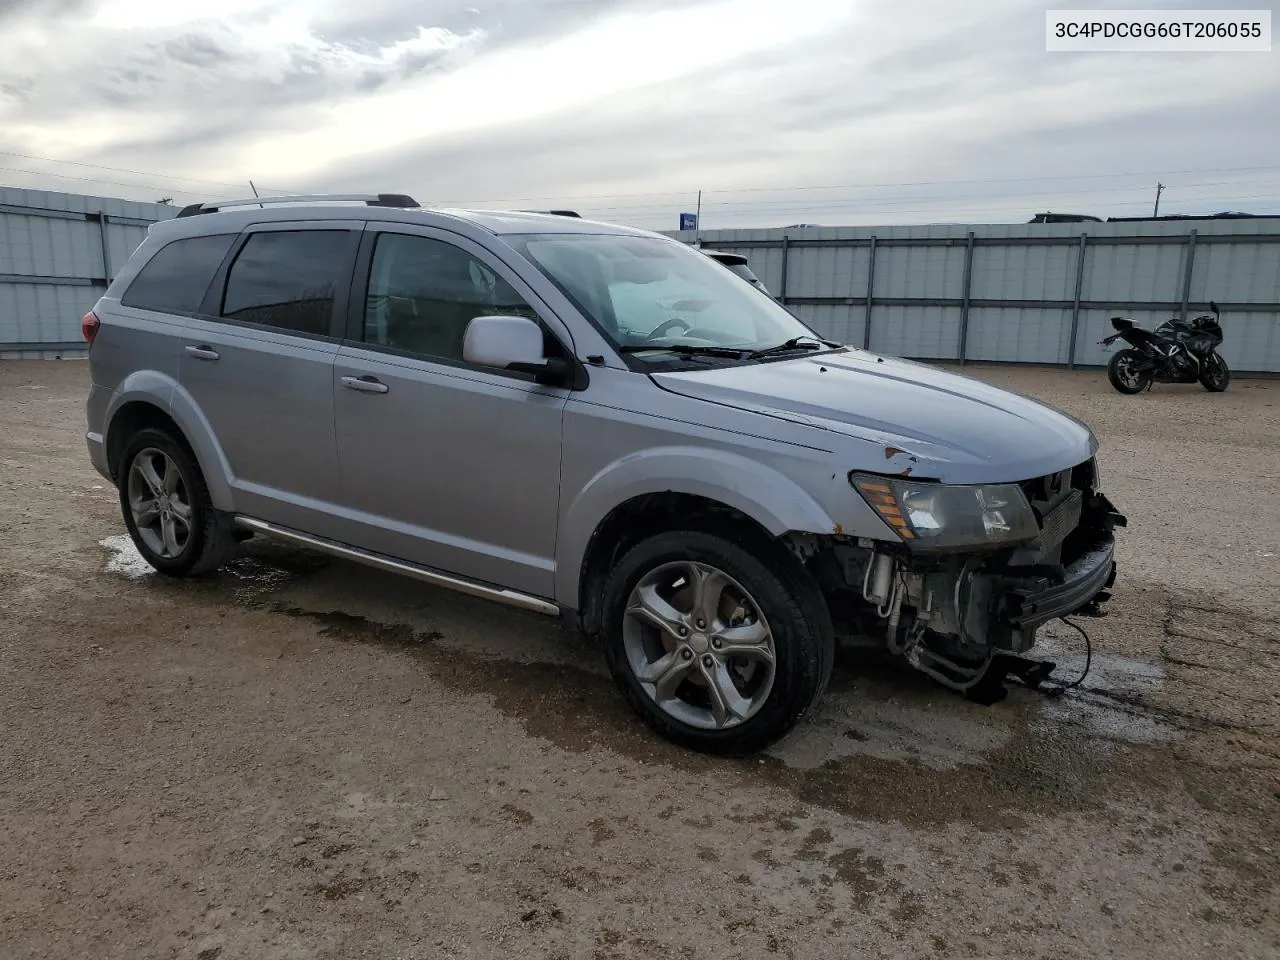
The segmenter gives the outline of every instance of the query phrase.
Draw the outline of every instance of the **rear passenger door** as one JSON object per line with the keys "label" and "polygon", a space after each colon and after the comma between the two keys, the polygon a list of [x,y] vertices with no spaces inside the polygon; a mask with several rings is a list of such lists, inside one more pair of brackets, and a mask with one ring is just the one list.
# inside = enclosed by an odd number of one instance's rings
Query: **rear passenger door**
{"label": "rear passenger door", "polygon": [[210,287],[198,315],[186,327],[179,355],[179,382],[208,422],[229,464],[236,511],[322,536],[331,535],[329,506],[338,499],[339,487],[333,420],[332,366],[338,349],[354,257],[363,223],[307,221],[254,225],[242,234]]}
{"label": "rear passenger door", "polygon": [[[540,321],[534,295],[513,272],[477,244],[439,229],[370,224],[362,244],[350,306],[349,339],[341,348],[334,369],[334,396],[343,504],[350,513],[351,530],[341,539],[365,549],[542,597],[552,596],[561,453],[561,424],[569,390],[536,384],[531,376],[469,365],[461,355],[467,322],[479,315],[518,314]],[[544,322],[546,349],[567,359],[573,354]]]}

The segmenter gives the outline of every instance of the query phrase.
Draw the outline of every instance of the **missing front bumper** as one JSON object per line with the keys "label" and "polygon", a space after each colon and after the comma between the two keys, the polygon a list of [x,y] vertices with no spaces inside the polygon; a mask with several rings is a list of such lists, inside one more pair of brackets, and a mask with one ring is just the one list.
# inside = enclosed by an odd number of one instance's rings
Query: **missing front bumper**
{"label": "missing front bumper", "polygon": [[1107,532],[1063,569],[1062,579],[1058,582],[1039,580],[1011,586],[1005,593],[1002,619],[1021,633],[1031,634],[1040,626],[1054,619],[1071,614],[1088,605],[1115,582],[1117,567],[1114,557],[1115,549],[1115,536]]}

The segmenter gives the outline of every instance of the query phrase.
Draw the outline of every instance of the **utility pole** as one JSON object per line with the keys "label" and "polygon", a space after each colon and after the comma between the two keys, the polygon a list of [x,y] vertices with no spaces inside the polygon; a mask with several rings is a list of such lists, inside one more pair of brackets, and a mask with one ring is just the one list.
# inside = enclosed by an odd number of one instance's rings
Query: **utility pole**
{"label": "utility pole", "polygon": [[1158,213],[1160,198],[1161,194],[1165,188],[1163,184],[1158,182],[1154,208],[1153,217],[1158,217]]}
{"label": "utility pole", "polygon": [[701,214],[700,216],[701,207],[702,191],[699,190],[697,196],[695,219],[695,246],[700,246]]}

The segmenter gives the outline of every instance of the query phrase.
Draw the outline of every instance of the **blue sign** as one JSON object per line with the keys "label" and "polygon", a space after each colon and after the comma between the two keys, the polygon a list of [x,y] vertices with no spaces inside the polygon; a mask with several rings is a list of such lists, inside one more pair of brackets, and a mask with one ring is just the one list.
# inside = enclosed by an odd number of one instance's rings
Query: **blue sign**
{"label": "blue sign", "polygon": [[679,229],[682,231],[697,230],[697,215],[694,213],[680,213],[680,224]]}

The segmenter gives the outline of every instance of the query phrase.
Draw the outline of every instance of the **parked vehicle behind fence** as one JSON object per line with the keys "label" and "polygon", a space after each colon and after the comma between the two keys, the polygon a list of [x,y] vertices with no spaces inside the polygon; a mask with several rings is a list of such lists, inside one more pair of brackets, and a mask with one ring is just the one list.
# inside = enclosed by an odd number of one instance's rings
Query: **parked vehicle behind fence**
{"label": "parked vehicle behind fence", "polygon": [[829,681],[837,637],[866,636],[942,684],[963,692],[981,681],[998,653],[1028,651],[1043,623],[1105,599],[1115,576],[1113,527],[1124,522],[1101,491],[1094,436],[1086,425],[1041,403],[964,377],[830,342],[699,251],[657,234],[562,215],[421,209],[408,197],[276,198],[192,206],[152,230],[83,322],[90,358],[87,446],[94,466],[117,487],[125,525],[141,553],[158,571],[179,577],[214,571],[233,556],[239,540],[258,533],[546,615],[560,615],[599,640],[615,680],[634,709],[661,734],[698,750],[752,752],[781,737],[812,708]]}
{"label": "parked vehicle behind fence", "polygon": [[745,255],[722,251],[701,249],[704,254],[725,266],[732,272],[746,280],[768,295],[770,293],[764,284],[750,268],[749,260]]}

